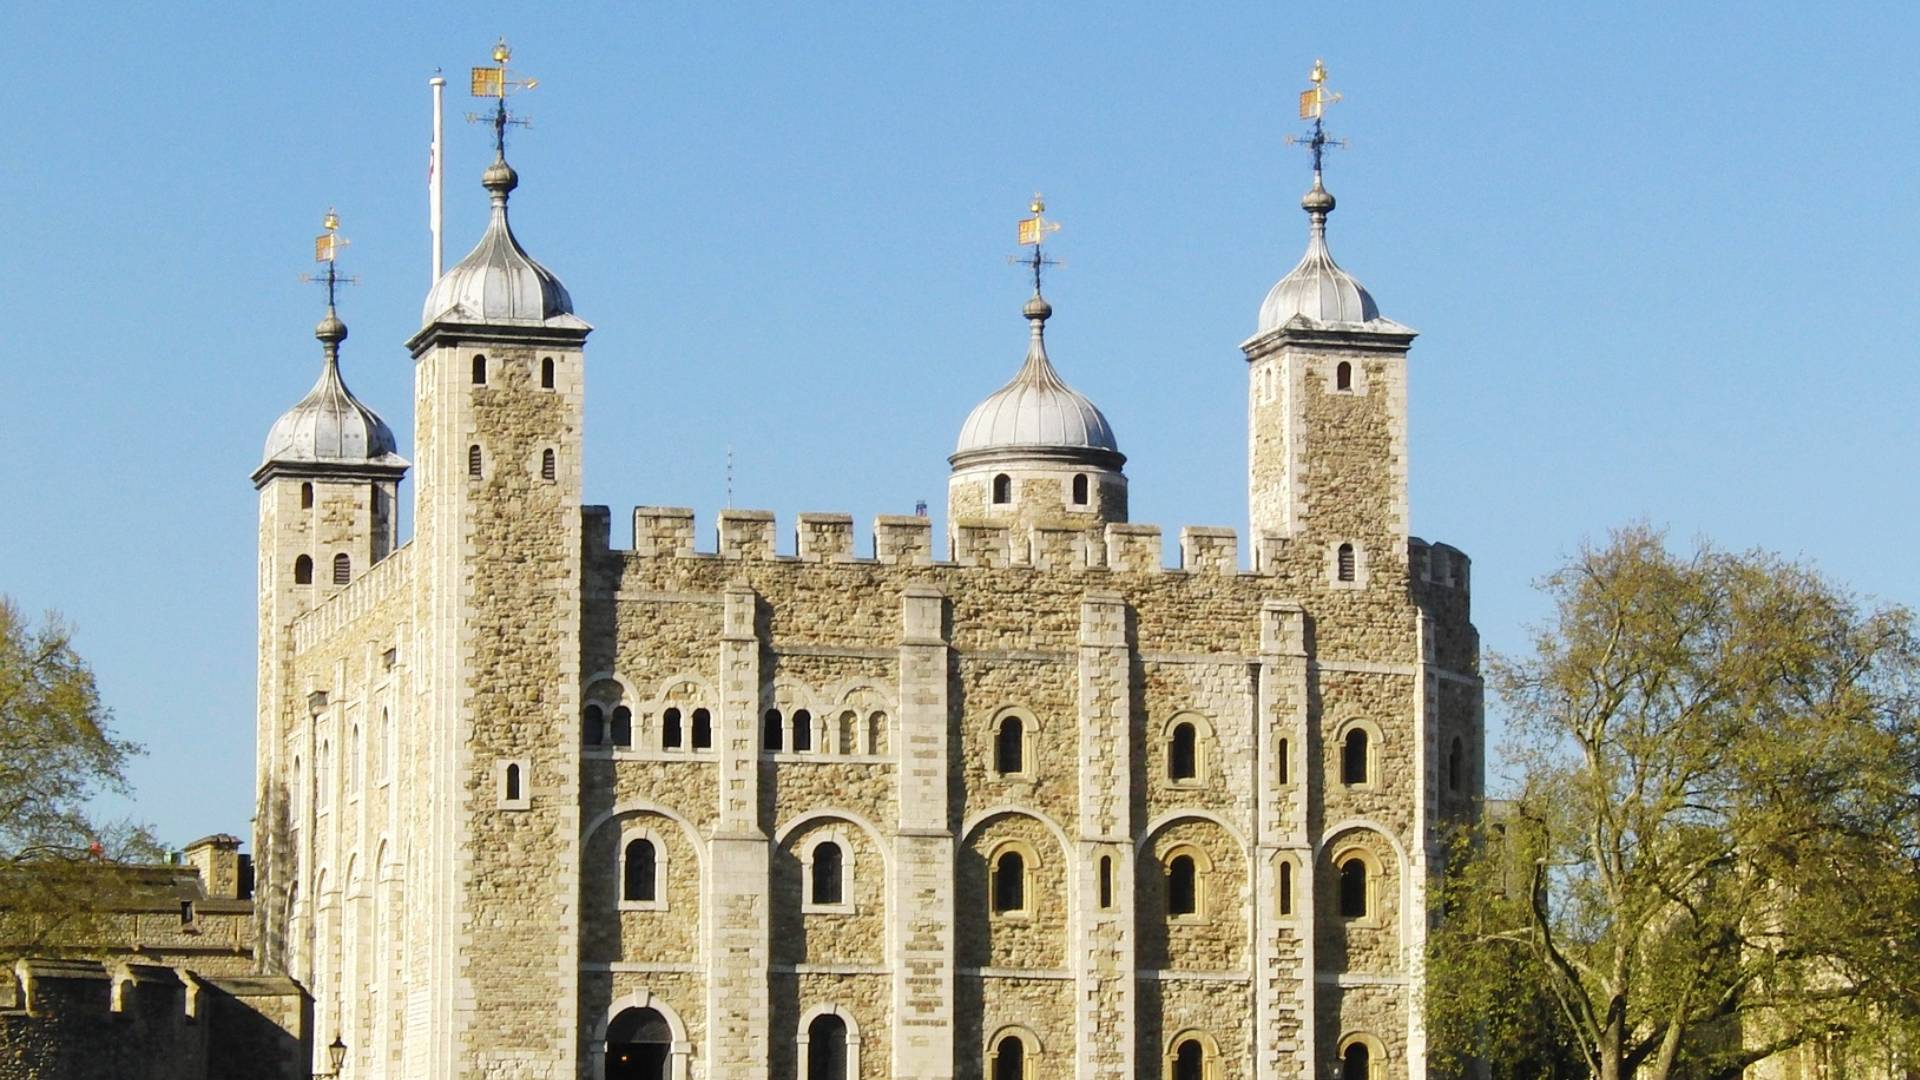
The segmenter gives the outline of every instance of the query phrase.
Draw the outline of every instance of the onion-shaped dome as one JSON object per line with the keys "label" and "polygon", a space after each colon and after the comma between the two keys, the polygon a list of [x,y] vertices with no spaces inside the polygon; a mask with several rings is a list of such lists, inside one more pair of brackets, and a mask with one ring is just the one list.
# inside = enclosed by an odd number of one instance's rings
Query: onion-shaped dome
{"label": "onion-shaped dome", "polygon": [[373,410],[357,399],[347,387],[338,368],[339,343],[347,337],[346,328],[331,308],[314,332],[324,346],[325,360],[320,378],[307,394],[272,425],[265,444],[263,471],[275,465],[306,465],[389,468],[407,465],[396,453],[397,444],[391,428]]}
{"label": "onion-shaped dome", "polygon": [[1308,249],[1298,264],[1269,291],[1260,309],[1257,333],[1265,334],[1284,325],[1299,315],[1318,323],[1368,323],[1381,318],[1375,301],[1359,282],[1335,263],[1326,244],[1326,218],[1336,204],[1333,196],[1324,189],[1317,173],[1313,187],[1301,201],[1311,220]]}
{"label": "onion-shaped dome", "polygon": [[1049,303],[1036,294],[1023,309],[1032,329],[1026,361],[1014,378],[974,408],[963,425],[952,462],[958,465],[966,458],[989,453],[1002,457],[1008,452],[1031,452],[1047,457],[1072,456],[1084,457],[1116,465],[1123,461],[1112,428],[1098,408],[1059,378],[1045,351],[1044,324],[1053,312]]}
{"label": "onion-shaped dome", "polygon": [[423,326],[439,322],[479,324],[538,324],[573,313],[572,301],[560,279],[525,252],[510,227],[507,206],[508,196],[518,185],[517,173],[499,156],[483,175],[483,186],[491,193],[492,209],[489,225],[475,248],[434,283],[423,306]]}

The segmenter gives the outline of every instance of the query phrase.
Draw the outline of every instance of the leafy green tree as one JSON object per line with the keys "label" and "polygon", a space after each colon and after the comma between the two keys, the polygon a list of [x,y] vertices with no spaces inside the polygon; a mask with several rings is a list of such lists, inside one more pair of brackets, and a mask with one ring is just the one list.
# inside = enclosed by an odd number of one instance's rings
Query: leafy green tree
{"label": "leafy green tree", "polygon": [[102,703],[90,668],[71,647],[69,631],[51,614],[37,627],[31,626],[11,600],[0,595],[0,957],[81,948],[98,928],[98,919],[124,894],[129,883],[121,863],[153,860],[159,850],[147,830],[124,823],[96,823],[88,805],[100,793],[126,793],[125,764],[140,748],[112,734],[110,710]]}
{"label": "leafy green tree", "polygon": [[1920,991],[1920,649],[1910,612],[1867,605],[1807,567],[1763,553],[1673,552],[1659,532],[1641,526],[1619,531],[1544,581],[1556,614],[1525,655],[1493,658],[1490,679],[1507,710],[1519,795],[1460,845],[1441,891],[1446,911],[1432,940],[1426,1008],[1436,1058],[1453,1071],[1479,1056],[1500,1076],[1564,1075],[1570,1061],[1600,1080],[1735,1080],[1746,1066],[1796,1047],[1884,1044],[1911,1030]]}

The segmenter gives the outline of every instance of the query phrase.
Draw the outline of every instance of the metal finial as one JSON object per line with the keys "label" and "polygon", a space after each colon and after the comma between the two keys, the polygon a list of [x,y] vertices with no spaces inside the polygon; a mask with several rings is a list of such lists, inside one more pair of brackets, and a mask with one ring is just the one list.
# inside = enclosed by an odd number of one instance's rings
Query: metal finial
{"label": "metal finial", "polygon": [[468,112],[466,118],[470,123],[489,122],[494,128],[497,160],[504,160],[505,131],[509,124],[531,128],[531,118],[511,114],[507,107],[507,97],[512,92],[535,89],[539,80],[532,78],[517,79],[507,66],[511,58],[511,49],[503,36],[497,41],[492,52],[493,66],[478,66],[471,68],[470,93],[475,98],[495,98],[495,107],[490,117]]}
{"label": "metal finial", "polygon": [[1035,298],[1041,297],[1043,268],[1063,265],[1059,261],[1045,256],[1043,246],[1046,236],[1060,230],[1061,224],[1044,218],[1045,202],[1041,193],[1036,192],[1030,201],[1030,217],[1021,219],[1018,224],[1017,241],[1019,245],[1032,247],[1031,255],[1024,256],[1009,256],[1009,264],[1029,266],[1033,277]]}
{"label": "metal finial", "polygon": [[1313,171],[1317,182],[1322,170],[1323,151],[1329,146],[1343,148],[1347,146],[1347,139],[1331,139],[1325,132],[1323,120],[1326,107],[1342,100],[1343,95],[1326,87],[1327,70],[1323,60],[1317,59],[1309,75],[1310,88],[1299,94],[1299,119],[1312,121],[1312,129],[1304,135],[1289,135],[1286,139],[1287,145],[1306,145],[1311,152]]}
{"label": "metal finial", "polygon": [[316,237],[314,243],[315,262],[327,265],[324,275],[314,274],[301,274],[301,282],[324,284],[327,290],[327,303],[329,316],[335,309],[338,285],[358,285],[358,278],[354,276],[342,276],[337,273],[337,260],[342,249],[349,244],[349,240],[339,233],[340,220],[336,210],[330,207],[323,216],[323,232]]}

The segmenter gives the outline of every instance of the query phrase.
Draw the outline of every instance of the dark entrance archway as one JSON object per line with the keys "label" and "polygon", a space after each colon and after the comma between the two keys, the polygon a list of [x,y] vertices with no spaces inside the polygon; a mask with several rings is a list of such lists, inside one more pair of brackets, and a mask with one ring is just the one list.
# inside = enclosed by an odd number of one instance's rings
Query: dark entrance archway
{"label": "dark entrance archway", "polygon": [[619,1013],[608,1026],[605,1080],[671,1080],[671,1028],[663,1015],[651,1008],[630,1008]]}

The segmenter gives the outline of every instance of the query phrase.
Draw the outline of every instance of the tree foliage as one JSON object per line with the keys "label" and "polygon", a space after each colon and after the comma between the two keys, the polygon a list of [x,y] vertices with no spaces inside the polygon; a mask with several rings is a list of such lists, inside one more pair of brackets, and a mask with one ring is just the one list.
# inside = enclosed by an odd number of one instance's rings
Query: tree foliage
{"label": "tree foliage", "polygon": [[95,822],[88,804],[101,793],[126,793],[125,765],[140,748],[112,734],[110,710],[102,703],[90,668],[71,647],[70,634],[57,616],[48,615],[38,627],[31,626],[10,599],[0,595],[0,955],[58,951],[83,943],[96,926],[95,920],[129,885],[119,863],[153,859],[157,848],[146,830],[127,824]]}
{"label": "tree foliage", "polygon": [[1447,912],[1432,940],[1426,1014],[1442,1067],[1484,1056],[1500,1076],[1564,1075],[1569,1065],[1603,1079],[1737,1078],[1745,1066],[1798,1045],[1902,1040],[1920,1001],[1920,647],[1912,615],[1899,608],[1870,608],[1808,568],[1764,553],[1672,552],[1660,532],[1633,527],[1585,550],[1543,584],[1556,613],[1525,655],[1493,658],[1490,680],[1507,708],[1519,796],[1459,847],[1442,890]]}

